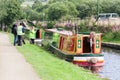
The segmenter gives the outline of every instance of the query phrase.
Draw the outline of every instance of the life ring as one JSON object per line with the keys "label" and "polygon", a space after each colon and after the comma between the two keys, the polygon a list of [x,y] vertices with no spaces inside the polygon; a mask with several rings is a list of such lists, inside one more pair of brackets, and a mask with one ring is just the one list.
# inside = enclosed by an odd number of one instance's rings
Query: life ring
{"label": "life ring", "polygon": [[98,59],[96,58],[92,58],[88,60],[89,63],[96,64],[98,61]]}

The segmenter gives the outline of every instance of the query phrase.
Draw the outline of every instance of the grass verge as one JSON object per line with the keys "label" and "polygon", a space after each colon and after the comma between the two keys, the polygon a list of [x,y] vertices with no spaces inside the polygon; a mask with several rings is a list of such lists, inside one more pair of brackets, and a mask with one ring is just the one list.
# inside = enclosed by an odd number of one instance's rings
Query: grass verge
{"label": "grass verge", "polygon": [[[93,74],[86,70],[84,70],[84,69],[74,65],[71,63],[69,63],[56,57],[43,49],[34,45],[30,45],[29,43],[27,44],[26,44],[20,47],[18,46],[15,48],[19,49],[17,50],[23,54],[27,62],[30,63],[37,73],[42,80],[104,80],[102,79],[96,75]],[[13,39],[12,40],[13,36],[11,34],[10,36],[10,40],[12,43]]]}
{"label": "grass verge", "polygon": [[116,32],[112,32],[104,33],[103,37],[102,38],[103,42],[109,42],[116,43],[120,43],[120,36],[119,38],[120,34],[120,31]]}

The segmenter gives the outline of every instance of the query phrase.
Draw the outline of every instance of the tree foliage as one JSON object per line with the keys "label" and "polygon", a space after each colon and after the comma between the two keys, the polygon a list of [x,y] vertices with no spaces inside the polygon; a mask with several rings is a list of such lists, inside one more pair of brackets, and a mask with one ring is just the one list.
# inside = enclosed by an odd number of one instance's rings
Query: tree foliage
{"label": "tree foliage", "polygon": [[13,23],[16,19],[20,19],[22,12],[19,2],[15,0],[6,0],[8,1],[1,0],[0,11],[1,13],[0,18],[1,24],[8,25],[8,26]]}
{"label": "tree foliage", "polygon": [[64,5],[61,1],[61,3],[58,2],[53,4],[49,7],[48,11],[48,15],[49,19],[53,20],[57,20],[60,19],[60,18],[68,13],[68,10],[66,6],[65,7],[65,3]]}
{"label": "tree foliage", "polygon": [[68,9],[68,14],[75,17],[78,15],[78,11],[77,11],[76,7],[72,2],[66,1],[65,4]]}
{"label": "tree foliage", "polygon": [[29,13],[29,18],[28,16],[29,20],[33,20],[31,21],[36,20],[38,21],[39,20],[39,16],[40,16],[38,12],[36,12],[33,10],[32,9]]}
{"label": "tree foliage", "polygon": [[118,0],[108,0],[104,1],[102,0],[98,0],[99,1],[97,4],[97,0],[86,0],[87,1],[83,0],[49,0],[48,3],[44,4],[43,4],[41,0],[35,0],[34,5],[33,3],[32,9],[41,15],[40,18],[41,20],[43,16],[42,14],[45,13],[45,17],[43,17],[47,20],[56,20],[64,18],[70,19],[68,18],[76,18],[78,17],[83,19],[83,18],[92,16],[93,15],[97,15],[97,6],[98,4],[99,12],[100,13],[118,13],[120,16],[120,1]]}
{"label": "tree foliage", "polygon": [[0,4],[1,2],[0,7],[0,21],[2,21],[5,15],[6,17],[7,14],[6,9],[4,8],[6,8],[5,4],[3,0],[0,0]]}
{"label": "tree foliage", "polygon": [[7,6],[6,13],[7,11],[7,16],[3,19],[5,19],[5,24],[8,25],[9,25],[17,19],[19,19],[20,18],[22,13],[21,12],[20,4],[15,0],[9,0],[6,6]]}
{"label": "tree foliage", "polygon": [[42,2],[39,0],[35,0],[33,6],[32,4],[32,9],[35,9],[42,5]]}

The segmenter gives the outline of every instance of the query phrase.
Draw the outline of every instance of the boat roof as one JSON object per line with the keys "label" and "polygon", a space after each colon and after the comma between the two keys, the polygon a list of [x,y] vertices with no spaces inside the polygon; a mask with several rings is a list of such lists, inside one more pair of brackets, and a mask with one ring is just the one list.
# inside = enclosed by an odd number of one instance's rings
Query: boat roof
{"label": "boat roof", "polygon": [[[57,33],[63,35],[70,36],[75,35],[71,32],[73,31],[69,31],[62,29],[63,30],[53,29],[45,29],[46,32],[50,32]],[[90,35],[90,32],[78,32],[78,34],[89,35]],[[102,33],[98,33],[96,34],[100,34]]]}
{"label": "boat roof", "polygon": [[78,32],[78,34],[90,35],[90,32]]}
{"label": "boat roof", "polygon": [[72,31],[61,30],[55,29],[47,29],[44,31],[56,33],[64,35],[69,35],[67,36],[73,35]]}

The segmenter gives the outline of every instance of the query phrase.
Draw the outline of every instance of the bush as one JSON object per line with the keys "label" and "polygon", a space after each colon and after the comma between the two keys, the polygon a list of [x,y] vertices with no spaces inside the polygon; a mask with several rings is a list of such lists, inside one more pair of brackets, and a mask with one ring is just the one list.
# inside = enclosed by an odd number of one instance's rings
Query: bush
{"label": "bush", "polygon": [[55,24],[55,22],[51,21],[47,23],[47,29],[49,29],[53,28],[53,27]]}
{"label": "bush", "polygon": [[106,33],[104,33],[102,38],[104,42],[120,42],[120,36],[119,38],[120,34],[120,30],[119,32],[114,32],[110,33],[112,32]]}

